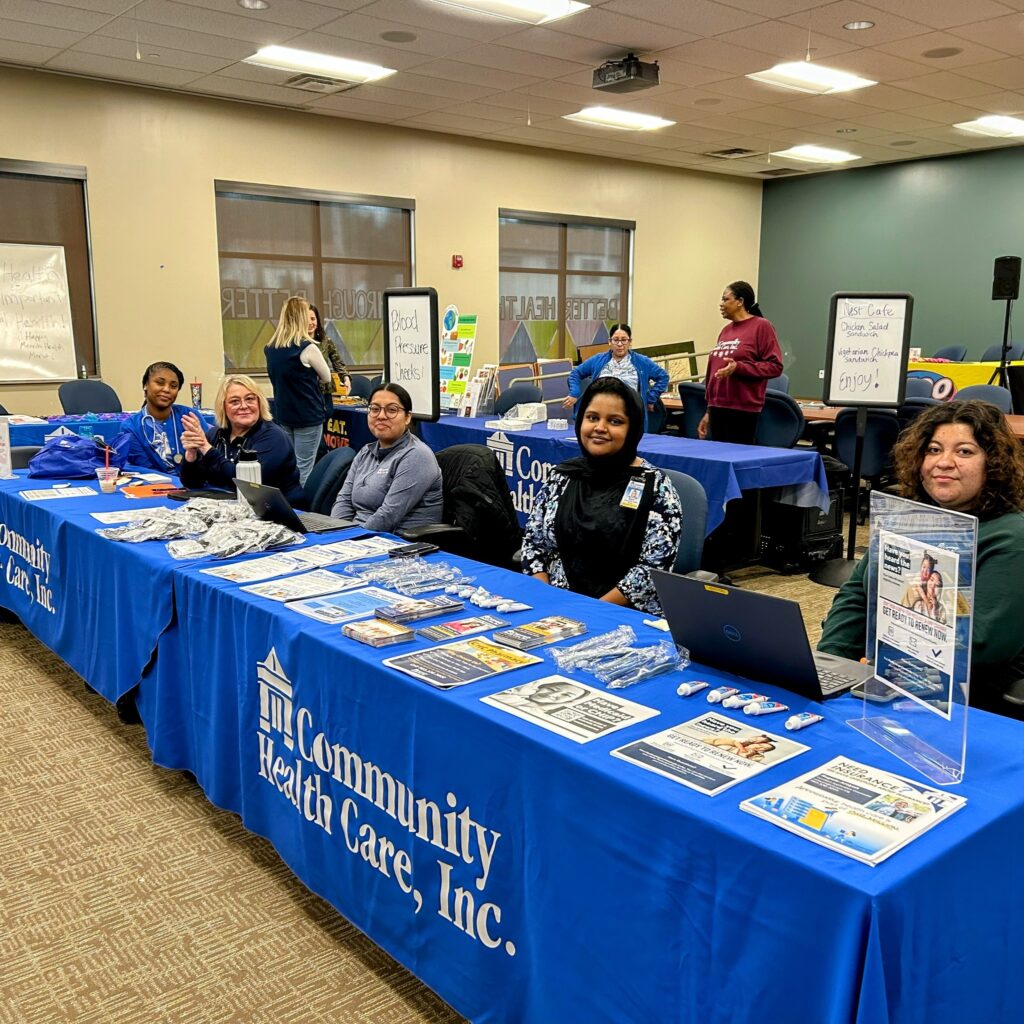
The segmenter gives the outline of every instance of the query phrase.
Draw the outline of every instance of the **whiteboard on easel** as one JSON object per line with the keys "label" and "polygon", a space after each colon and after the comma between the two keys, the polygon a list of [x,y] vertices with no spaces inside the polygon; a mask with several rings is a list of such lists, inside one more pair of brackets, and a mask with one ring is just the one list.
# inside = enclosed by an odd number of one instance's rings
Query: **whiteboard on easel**
{"label": "whiteboard on easel", "polygon": [[904,401],[913,305],[913,297],[908,293],[870,293],[840,292],[831,296],[823,402],[828,405],[897,408]]}
{"label": "whiteboard on easel", "polygon": [[74,341],[64,247],[56,246],[4,243],[0,247],[0,382],[69,381],[76,376]]}
{"label": "whiteboard on easel", "polygon": [[384,331],[384,381],[399,384],[410,393],[414,418],[435,421],[439,416],[439,350],[438,303],[436,290],[430,287],[387,289],[383,292]]}

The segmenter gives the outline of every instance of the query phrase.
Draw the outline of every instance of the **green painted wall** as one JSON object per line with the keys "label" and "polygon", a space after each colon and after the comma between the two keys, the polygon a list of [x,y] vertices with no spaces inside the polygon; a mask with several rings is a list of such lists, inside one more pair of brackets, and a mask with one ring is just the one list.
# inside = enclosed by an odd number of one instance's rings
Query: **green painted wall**
{"label": "green painted wall", "polygon": [[[962,343],[968,346],[968,358],[978,357],[987,345],[1001,341],[1006,304],[990,299],[994,257],[1024,254],[1024,146],[994,151],[769,182],[764,184],[758,299],[779,333],[794,395],[821,395],[817,371],[824,366],[829,296],[839,289],[909,291],[915,299],[912,343],[926,355],[945,344]],[[1024,326],[1017,315],[1017,340],[1024,340]]]}

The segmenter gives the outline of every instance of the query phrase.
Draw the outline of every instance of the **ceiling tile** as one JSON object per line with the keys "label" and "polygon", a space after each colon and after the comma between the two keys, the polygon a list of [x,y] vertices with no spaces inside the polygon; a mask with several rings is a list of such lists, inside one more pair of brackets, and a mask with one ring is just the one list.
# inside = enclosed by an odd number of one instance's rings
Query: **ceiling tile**
{"label": "ceiling tile", "polygon": [[31,44],[59,49],[69,47],[85,37],[82,31],[0,19],[0,37],[9,42]]}
{"label": "ceiling tile", "polygon": [[354,115],[372,116],[382,122],[390,122],[416,115],[423,112],[420,108],[397,104],[376,102],[361,98],[358,94],[360,90],[355,89],[323,97],[313,97],[308,109],[315,111],[328,110],[345,115]]}
{"label": "ceiling tile", "polygon": [[389,46],[380,45],[360,40],[348,39],[318,31],[293,36],[286,42],[288,46],[367,62],[398,70],[413,68],[434,60],[430,55],[402,50]]}
{"label": "ceiling tile", "polygon": [[169,0],[143,0],[126,18],[174,27],[186,26],[197,31],[262,45],[285,43],[297,33],[295,29],[246,17],[214,11]]}
{"label": "ceiling tile", "polygon": [[743,109],[744,117],[768,126],[789,127],[807,127],[827,123],[829,117],[810,113],[785,105],[750,107]]}
{"label": "ceiling tile", "polygon": [[1017,58],[1006,58],[1006,59],[979,64],[963,70],[963,74],[973,79],[990,85],[1012,90],[1024,89],[1024,61]]}
{"label": "ceiling tile", "polygon": [[385,80],[388,86],[403,91],[414,91],[425,95],[451,99],[455,101],[476,99],[494,94],[497,90],[494,85],[482,86],[453,78],[433,77],[411,71],[401,71]]}
{"label": "ceiling tile", "polygon": [[[269,9],[261,11],[251,11],[241,7],[236,0],[175,0],[176,3],[197,9],[216,12],[236,18],[240,18],[260,24],[271,24],[296,29],[313,29],[338,18],[338,12],[327,6],[301,0],[271,0]],[[132,0],[126,0],[121,8],[129,8]]]}
{"label": "ceiling tile", "polygon": [[398,43],[382,38],[383,33],[396,31],[397,27],[394,22],[366,16],[361,12],[355,12],[320,25],[318,32],[346,39],[430,56],[441,57],[473,45],[474,41],[468,37],[433,31],[419,27],[409,30],[417,38],[405,43]]}
{"label": "ceiling tile", "polygon": [[457,60],[434,61],[416,67],[417,75],[437,78],[448,81],[465,82],[489,87],[494,91],[502,91],[530,86],[542,80],[532,76],[477,65],[461,58]]}
{"label": "ceiling tile", "polygon": [[[716,36],[716,42],[745,47],[755,43],[758,51],[768,53],[782,61],[802,60],[806,58],[809,41],[805,18],[803,25],[774,21],[764,22],[752,30],[746,28]],[[857,39],[842,40],[812,33],[810,41],[812,60],[819,61],[859,48]],[[853,37],[857,33],[846,33]]]}
{"label": "ceiling tile", "polygon": [[403,124],[422,127],[427,126],[456,131],[483,134],[495,131],[500,129],[502,123],[487,119],[454,114],[448,111],[439,111],[425,112],[419,111],[402,120]]}
{"label": "ceiling tile", "polygon": [[[349,92],[357,92],[360,98],[379,103],[385,103],[415,109],[426,110],[437,109],[450,105],[452,99],[428,94],[420,90],[415,91],[399,88],[393,88],[373,83],[369,83]],[[388,79],[389,82],[396,79]]]}
{"label": "ceiling tile", "polygon": [[970,97],[970,105],[980,110],[990,113],[1003,114],[1020,116],[1024,109],[1024,92],[1005,91],[989,93],[981,96]]}
{"label": "ceiling tile", "polygon": [[937,29],[942,29],[1008,14],[1012,10],[1004,4],[989,0],[871,0],[872,6]]}
{"label": "ceiling tile", "polygon": [[359,9],[360,13],[366,16],[391,21],[406,29],[417,27],[482,41],[492,41],[521,30],[521,25],[511,21],[475,14],[428,0],[377,0]]}
{"label": "ceiling tile", "polygon": [[[190,70],[198,74],[208,74],[219,70],[231,63],[230,58],[223,58],[179,50],[148,43],[143,44],[140,40],[139,51],[145,63]],[[120,39],[95,34],[87,37],[73,47],[73,51],[117,58],[129,61],[135,60],[136,48],[136,40]]]}
{"label": "ceiling tile", "polygon": [[860,90],[856,92],[857,101],[863,105],[886,110],[897,110],[918,105],[920,101],[920,94],[909,90],[897,88],[889,85],[877,85],[872,87]]}
{"label": "ceiling tile", "polygon": [[54,57],[47,63],[47,67],[69,71],[94,77],[176,87],[181,87],[191,82],[197,77],[195,72],[148,63],[125,60],[74,51],[66,51]]}
{"label": "ceiling tile", "polygon": [[56,48],[16,42],[0,38],[0,60],[14,64],[23,64],[27,66],[42,66],[61,51]]}
{"label": "ceiling tile", "polygon": [[52,3],[39,2],[39,0],[0,0],[0,17],[7,20],[82,32],[93,31],[111,19],[107,12],[95,12],[85,9]]}
{"label": "ceiling tile", "polygon": [[[878,50],[921,63],[935,70],[945,70],[1002,58],[1003,53],[948,33],[935,32],[877,46]],[[940,58],[931,58],[924,56],[926,52],[941,49],[960,49],[960,53]]]}
{"label": "ceiling tile", "polygon": [[603,10],[654,21],[698,35],[714,35],[757,24],[765,20],[763,15],[738,10],[734,7],[708,0],[686,0],[685,4],[674,0],[611,0],[603,6]]}
{"label": "ceiling tile", "polygon": [[533,54],[538,54],[573,61],[587,65],[590,70],[606,61],[622,58],[629,52],[638,52],[623,46],[555,31],[540,27],[535,27],[503,38],[500,43],[501,47]]}
{"label": "ceiling tile", "polygon": [[194,80],[188,86],[188,90],[217,96],[250,100],[288,107],[300,108],[318,98],[315,94],[263,82],[249,81],[219,73]]}
{"label": "ceiling tile", "polygon": [[[593,41],[608,44],[615,49],[657,56],[657,51],[697,39],[697,34],[631,16],[621,14],[602,8],[592,8],[577,15],[551,24],[548,29],[558,35],[581,36]],[[505,45],[511,45],[508,41],[503,41]]]}
{"label": "ceiling tile", "polygon": [[919,63],[894,56],[876,49],[865,49],[845,54],[830,62],[830,66],[865,77],[880,83],[891,83],[896,80],[908,78],[912,76],[928,73],[928,68]]}
{"label": "ceiling tile", "polygon": [[991,91],[984,83],[949,72],[935,72],[923,76],[919,76],[900,82],[892,83],[898,88],[935,98],[953,100],[964,100],[974,95],[981,95]]}
{"label": "ceiling tile", "polygon": [[966,39],[1006,54],[1017,55],[1024,55],[1024,17],[1018,13],[1008,16],[989,20],[970,25],[959,26],[951,31],[952,37]]}
{"label": "ceiling tile", "polygon": [[164,46],[183,51],[238,60],[252,54],[256,48],[250,43],[169,26],[140,22],[126,17],[117,19],[104,26],[99,35],[135,42],[137,37],[143,45]]}
{"label": "ceiling tile", "polygon": [[[856,0],[840,0],[836,2],[822,5],[812,12],[805,12],[781,19],[788,23],[802,27],[805,33],[810,25],[813,46],[819,37],[825,36],[850,42],[854,47],[874,47],[881,43],[921,34],[929,27],[874,6],[861,4]],[[844,25],[853,21],[874,21],[874,25],[871,29],[853,31],[845,29]]]}
{"label": "ceiling tile", "polygon": [[589,73],[592,69],[589,65],[583,66],[578,62],[550,57],[543,54],[529,53],[498,44],[472,44],[472,45],[457,55],[459,59],[484,68],[531,76],[538,79],[553,79],[581,71]]}
{"label": "ceiling tile", "polygon": [[579,103],[539,95],[531,89],[512,92],[493,94],[487,97],[486,102],[490,105],[500,106],[515,110],[528,110],[553,116],[559,116],[576,111],[579,107]]}
{"label": "ceiling tile", "polygon": [[[740,46],[730,44],[709,38],[686,44],[666,50],[663,55],[665,59],[690,62],[717,70],[726,69],[731,75],[746,74],[766,69],[778,62],[772,54]],[[751,33],[752,41],[756,41],[756,33]]]}
{"label": "ceiling tile", "polygon": [[887,131],[905,133],[912,133],[917,130],[932,127],[937,122],[941,122],[942,118],[929,118],[919,114],[902,111],[900,112],[891,112],[875,113],[865,117],[858,118],[858,123],[883,129]]}

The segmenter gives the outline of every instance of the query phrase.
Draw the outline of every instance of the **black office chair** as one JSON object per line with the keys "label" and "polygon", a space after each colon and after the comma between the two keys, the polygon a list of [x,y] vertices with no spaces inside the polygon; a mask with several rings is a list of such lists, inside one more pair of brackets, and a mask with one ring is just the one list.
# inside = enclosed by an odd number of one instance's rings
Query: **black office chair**
{"label": "black office chair", "polygon": [[11,447],[11,455],[12,469],[24,469],[28,468],[29,461],[40,451],[42,446],[34,445],[25,445]]}
{"label": "black office chair", "polygon": [[966,359],[967,351],[966,345],[958,345],[960,344],[941,347],[933,353],[933,358],[940,358],[952,361],[961,362]]}
{"label": "black office chair", "polygon": [[677,385],[679,396],[683,405],[681,421],[681,432],[683,436],[694,439],[698,437],[697,427],[707,411],[707,404],[704,384],[699,382],[682,382]]}
{"label": "black office chair", "polygon": [[654,410],[647,410],[647,415],[646,432],[652,434],[659,434],[664,432],[667,419],[667,411],[660,397],[654,401]]}
{"label": "black office chair", "polygon": [[1013,410],[1011,394],[1009,390],[998,385],[979,384],[970,385],[959,390],[955,396],[956,400],[979,400],[995,405],[1005,414],[1011,414]]}
{"label": "black office chair", "polygon": [[483,445],[454,445],[436,453],[442,476],[443,506],[442,523],[415,527],[399,531],[399,535],[410,541],[425,541],[436,544],[445,551],[505,568],[518,569],[517,557],[522,541],[522,532],[507,484],[507,479],[495,453]]}
{"label": "black office chair", "polygon": [[803,412],[797,402],[785,392],[768,390],[765,395],[765,404],[759,417],[755,437],[755,445],[785,448],[793,448],[804,433],[805,421]]}
{"label": "black office chair", "polygon": [[767,381],[767,389],[786,393],[790,393],[790,378],[786,373],[782,373],[778,376]]}
{"label": "black office chair", "polygon": [[374,390],[380,386],[383,382],[383,375],[379,374],[370,378],[370,382],[371,386]]}
{"label": "black office chair", "polygon": [[676,491],[682,507],[682,527],[675,562],[671,572],[678,574],[686,574],[699,569],[704,549],[708,503],[706,494],[701,484],[694,478],[680,471],[663,469]]}
{"label": "black office chair", "polygon": [[350,395],[361,398],[368,401],[373,393],[374,388],[369,378],[363,375],[357,374],[349,374],[350,386]]}
{"label": "black office chair", "polygon": [[[985,362],[997,362],[1001,359],[1002,351],[1002,344],[998,343],[987,347],[983,353],[980,361]],[[1011,344],[1008,349],[1008,361],[1017,361],[1024,358],[1024,344]]]}
{"label": "black office chair", "polygon": [[[860,471],[861,479],[867,480],[870,486],[877,489],[884,475],[888,473],[892,466],[891,452],[902,428],[896,413],[887,409],[868,409]],[[841,408],[836,416],[835,425],[834,450],[837,458],[843,462],[852,474],[855,456],[857,408]],[[857,510],[859,523],[864,521],[868,505],[862,500],[861,509]],[[852,481],[851,494],[855,489],[856,481]]]}
{"label": "black office chair", "polygon": [[106,383],[97,379],[76,379],[62,383],[58,390],[58,396],[64,413],[68,415],[81,415],[87,413],[119,413],[123,411],[120,401],[115,391]]}
{"label": "black office chair", "polygon": [[919,415],[929,407],[940,404],[939,400],[929,397],[913,397],[906,397],[903,403],[895,412],[899,422],[900,430],[904,429]]}
{"label": "black office chair", "polygon": [[306,497],[306,506],[309,511],[329,515],[356,453],[349,445],[331,450],[315,464],[303,487]]}
{"label": "black office chair", "polygon": [[501,417],[513,407],[520,404],[528,404],[539,403],[542,399],[542,391],[540,387],[534,384],[523,382],[512,385],[499,394],[494,403],[494,414]]}
{"label": "black office chair", "polygon": [[905,392],[905,398],[918,397],[931,398],[933,389],[932,381],[926,378],[909,375],[906,377]]}

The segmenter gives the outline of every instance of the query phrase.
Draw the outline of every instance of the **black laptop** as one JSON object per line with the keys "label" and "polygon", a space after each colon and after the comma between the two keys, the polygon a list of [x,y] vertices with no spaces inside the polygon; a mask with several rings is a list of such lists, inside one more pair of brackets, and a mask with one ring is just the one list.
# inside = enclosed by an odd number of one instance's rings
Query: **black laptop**
{"label": "black laptop", "polygon": [[673,640],[688,649],[693,661],[751,679],[753,684],[763,683],[775,685],[801,696],[818,701],[838,696],[874,674],[871,666],[811,649],[798,602],[657,570],[651,572]]}
{"label": "black laptop", "polygon": [[267,485],[236,478],[235,483],[241,496],[245,499],[259,519],[277,523],[301,533],[322,533],[356,527],[358,523],[310,512],[297,512],[289,503],[280,489]]}

